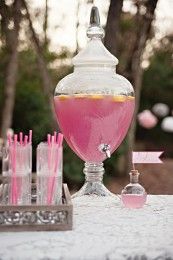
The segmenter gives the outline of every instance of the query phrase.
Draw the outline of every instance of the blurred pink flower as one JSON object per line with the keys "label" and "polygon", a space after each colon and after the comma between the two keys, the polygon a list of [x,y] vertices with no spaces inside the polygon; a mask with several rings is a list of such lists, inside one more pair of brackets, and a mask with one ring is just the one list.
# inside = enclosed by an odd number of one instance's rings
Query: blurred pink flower
{"label": "blurred pink flower", "polygon": [[142,112],[138,114],[138,120],[140,125],[145,128],[149,129],[155,127],[158,121],[156,117],[150,112],[152,111],[146,110],[142,111]]}

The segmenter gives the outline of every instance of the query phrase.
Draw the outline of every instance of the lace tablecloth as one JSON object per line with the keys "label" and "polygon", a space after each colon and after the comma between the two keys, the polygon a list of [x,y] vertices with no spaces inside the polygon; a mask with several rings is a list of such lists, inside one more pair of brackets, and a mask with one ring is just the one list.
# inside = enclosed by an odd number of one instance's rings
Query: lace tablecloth
{"label": "lace tablecloth", "polygon": [[74,207],[74,227],[73,231],[57,232],[33,232],[11,233],[0,233],[0,260],[56,260],[54,259],[63,260],[117,260],[125,259],[132,260],[132,259],[139,260],[154,259],[160,260],[165,259],[173,259],[173,196],[160,195],[158,196],[148,196],[148,201],[144,208],[132,210],[127,209],[122,206],[118,196],[113,199],[93,197],[85,197],[77,198],[73,201]]}

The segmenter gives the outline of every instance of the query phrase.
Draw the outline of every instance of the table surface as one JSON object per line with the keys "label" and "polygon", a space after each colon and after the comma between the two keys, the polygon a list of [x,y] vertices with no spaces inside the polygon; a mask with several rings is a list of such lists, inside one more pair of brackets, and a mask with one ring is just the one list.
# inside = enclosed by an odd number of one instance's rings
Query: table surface
{"label": "table surface", "polygon": [[147,203],[143,209],[127,209],[122,206],[119,197],[111,198],[101,198],[94,196],[89,196],[73,199],[74,209],[74,226],[72,231],[58,232],[33,232],[11,233],[0,233],[0,260],[53,260],[57,259],[66,260],[114,260],[129,259],[127,260],[166,259],[173,259],[173,195],[149,195],[147,201]]}

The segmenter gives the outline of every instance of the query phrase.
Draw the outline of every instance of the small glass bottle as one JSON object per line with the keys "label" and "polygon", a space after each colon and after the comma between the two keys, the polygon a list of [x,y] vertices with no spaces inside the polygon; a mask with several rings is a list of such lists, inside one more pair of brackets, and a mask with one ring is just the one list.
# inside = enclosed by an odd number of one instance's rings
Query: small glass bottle
{"label": "small glass bottle", "polygon": [[127,185],[125,187],[122,191],[121,194],[121,198],[123,203],[125,207],[130,208],[139,208],[143,207],[145,203],[147,198],[147,194],[145,190],[138,182],[139,175],[140,173],[136,170],[131,170],[130,174],[129,172],[130,178],[130,183]]}

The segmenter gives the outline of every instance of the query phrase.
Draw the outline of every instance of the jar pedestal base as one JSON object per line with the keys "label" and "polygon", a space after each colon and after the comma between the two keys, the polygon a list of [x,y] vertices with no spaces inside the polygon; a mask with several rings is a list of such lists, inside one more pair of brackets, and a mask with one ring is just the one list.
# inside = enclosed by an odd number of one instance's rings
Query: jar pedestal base
{"label": "jar pedestal base", "polygon": [[72,198],[80,197],[86,195],[91,195],[93,194],[99,196],[113,196],[111,197],[116,196],[108,190],[103,184],[102,182],[85,182],[81,189],[79,191],[72,195]]}
{"label": "jar pedestal base", "polygon": [[98,164],[92,163],[85,163],[85,167],[83,171],[85,175],[85,182],[81,189],[73,195],[72,194],[72,198],[78,197],[86,195],[91,195],[93,194],[99,196],[116,196],[108,190],[104,185],[102,181],[104,172],[103,163],[96,163]]}

